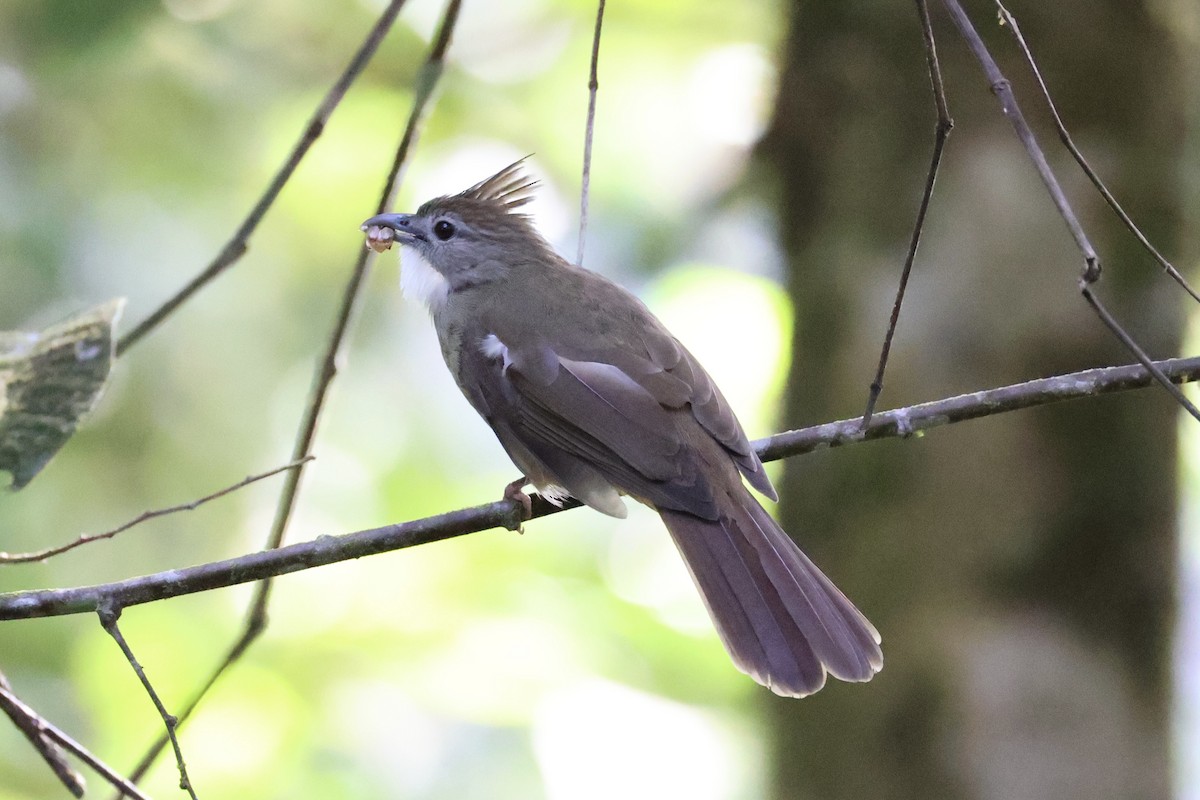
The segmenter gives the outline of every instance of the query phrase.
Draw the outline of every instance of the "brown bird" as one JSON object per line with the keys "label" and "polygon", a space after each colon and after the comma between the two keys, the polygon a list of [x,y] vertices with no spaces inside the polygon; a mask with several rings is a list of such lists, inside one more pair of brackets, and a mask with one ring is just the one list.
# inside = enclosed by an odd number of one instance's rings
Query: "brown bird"
{"label": "brown bird", "polygon": [[658,511],[699,589],[720,636],[737,667],[779,695],[801,697],[821,689],[828,673],[844,681],[868,681],[882,666],[879,634],[866,618],[800,550],[747,489],[742,479],[774,501],[778,497],[735,415],[707,373],[638,298],[605,278],[559,257],[518,209],[529,201],[536,182],[523,175],[520,160],[460,194],[429,200],[414,214],[383,214],[364,221],[369,246],[384,250],[395,239],[422,257],[404,266],[403,285],[428,306],[448,368],[471,405],[485,419],[516,466],[544,497],[559,502],[569,494],[606,515],[626,517],[625,494]]}

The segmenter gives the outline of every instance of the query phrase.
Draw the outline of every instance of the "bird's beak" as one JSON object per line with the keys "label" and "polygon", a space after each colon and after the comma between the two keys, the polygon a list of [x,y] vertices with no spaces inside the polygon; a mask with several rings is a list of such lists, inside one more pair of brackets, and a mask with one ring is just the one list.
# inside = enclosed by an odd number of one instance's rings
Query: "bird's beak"
{"label": "bird's beak", "polygon": [[389,249],[394,241],[398,241],[402,244],[411,243],[418,240],[427,241],[419,220],[415,215],[391,213],[374,216],[365,221],[359,228],[367,234],[366,246],[378,252]]}

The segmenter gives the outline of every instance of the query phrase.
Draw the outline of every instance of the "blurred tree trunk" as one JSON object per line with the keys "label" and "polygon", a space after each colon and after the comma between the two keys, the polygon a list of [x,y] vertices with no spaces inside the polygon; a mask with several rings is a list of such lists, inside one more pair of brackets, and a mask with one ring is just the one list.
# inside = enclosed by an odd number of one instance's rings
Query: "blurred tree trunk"
{"label": "blurred tree trunk", "polygon": [[[811,699],[768,701],[774,727],[774,798],[1024,798],[1167,797],[1170,793],[1170,638],[1174,610],[1176,407],[1157,389],[1024,412],[939,430],[924,438],[823,452],[790,464],[783,485],[785,526],[881,630],[886,667],[871,685],[832,684]],[[934,118],[915,3],[811,0],[793,3],[774,120],[758,155],[775,184],[797,322],[785,424],[793,427],[862,413],[932,145]],[[1132,361],[1086,307],[1075,286],[1082,260],[964,45],[935,1],[932,12],[955,123],[879,408],[887,408],[1064,371]],[[1185,63],[1174,49],[1166,4],[1105,0],[1065,0],[1012,6],[1075,140],[1160,250],[1180,257],[1181,193],[1176,183],[1186,136]],[[1005,72],[1106,265],[1100,294],[1146,349],[1158,358],[1178,354],[1184,297],[1117,226],[1060,147],[1007,32],[997,27],[991,3],[964,4]]]}

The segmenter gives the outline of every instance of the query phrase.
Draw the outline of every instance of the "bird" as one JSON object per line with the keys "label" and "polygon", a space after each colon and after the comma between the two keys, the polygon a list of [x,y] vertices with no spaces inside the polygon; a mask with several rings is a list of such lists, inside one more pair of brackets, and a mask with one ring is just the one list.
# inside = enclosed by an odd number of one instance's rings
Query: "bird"
{"label": "bird", "polygon": [[603,514],[626,517],[625,495],[658,512],[694,580],[719,636],[736,667],[780,696],[805,697],[824,687],[827,674],[848,682],[869,681],[882,667],[881,637],[873,625],[803,552],[757,500],[746,484],[774,502],[778,495],[731,407],[698,361],[635,295],[594,271],[574,265],[556,253],[522,210],[538,186],[520,160],[460,193],[427,200],[415,213],[383,213],[363,222],[367,246],[381,252],[397,242],[419,257],[402,263],[401,288],[428,308],[447,367],[472,408],[482,416],[523,476],[509,490],[528,482],[547,500],[561,504],[569,495]]}

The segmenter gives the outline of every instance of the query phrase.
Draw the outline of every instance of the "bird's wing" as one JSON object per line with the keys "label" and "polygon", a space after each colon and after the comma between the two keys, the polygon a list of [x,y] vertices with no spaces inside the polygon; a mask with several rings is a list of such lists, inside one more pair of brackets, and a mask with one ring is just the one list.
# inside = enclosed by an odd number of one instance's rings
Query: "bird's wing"
{"label": "bird's wing", "polygon": [[[490,360],[496,388],[511,401],[507,436],[531,441],[506,444],[510,451],[553,447],[604,473],[616,489],[654,504],[714,518],[712,491],[701,476],[736,465],[753,487],[774,500],[777,496],[731,407],[698,362],[636,297],[600,275],[564,264],[519,283],[490,287],[491,302],[473,317],[462,321],[476,352]],[[529,281],[555,281],[556,291],[535,307],[529,307]],[[496,308],[528,307],[526,314],[499,313]],[[504,442],[505,421],[497,417],[496,431]]]}
{"label": "bird's wing", "polygon": [[656,318],[650,316],[649,323],[640,328],[642,343],[649,361],[657,369],[647,374],[643,384],[662,401],[667,400],[667,392],[656,392],[655,383],[667,377],[686,388],[686,401],[694,418],[715,439],[727,450],[752,486],[774,501],[778,499],[775,491],[733,410],[711,378],[690,352],[670,334]]}
{"label": "bird's wing", "polygon": [[495,362],[509,402],[492,425],[504,427],[557,475],[570,493],[578,495],[570,479],[578,461],[602,475],[619,491],[662,507],[686,511],[710,519],[717,516],[712,489],[701,473],[696,455],[690,446],[687,426],[696,426],[688,411],[660,402],[651,391],[615,364],[598,361],[580,361],[564,357],[545,344],[517,349],[496,350]]}
{"label": "bird's wing", "polygon": [[555,344],[556,354],[573,361],[609,364],[647,392],[658,403],[666,409],[685,409],[702,428],[725,449],[752,486],[772,500],[778,499],[775,491],[733,410],[711,378],[691,353],[638,301],[628,296],[636,305],[629,306],[629,313],[636,318],[628,328],[636,338],[612,339],[577,334]]}

